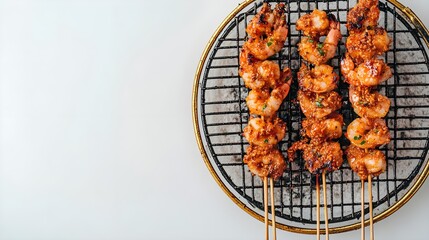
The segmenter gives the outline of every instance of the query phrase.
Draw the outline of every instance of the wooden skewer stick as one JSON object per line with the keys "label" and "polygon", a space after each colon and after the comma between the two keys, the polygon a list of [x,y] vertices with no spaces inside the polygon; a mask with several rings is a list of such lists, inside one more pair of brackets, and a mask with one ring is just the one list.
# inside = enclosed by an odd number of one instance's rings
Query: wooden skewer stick
{"label": "wooden skewer stick", "polygon": [[263,181],[264,199],[264,207],[265,215],[264,213],[265,221],[265,239],[267,240],[269,239],[268,226],[268,182],[267,177],[264,177]]}
{"label": "wooden skewer stick", "polygon": [[273,239],[276,240],[276,227],[275,212],[275,208],[274,191],[274,182],[273,178],[270,178],[270,191],[271,205],[272,221],[273,235]]}
{"label": "wooden skewer stick", "polygon": [[364,181],[365,180],[361,179],[361,240],[365,240],[365,217],[364,210],[365,212],[364,201]]}
{"label": "wooden skewer stick", "polygon": [[369,202],[370,220],[370,240],[374,240],[374,236],[373,221],[373,215],[372,198],[372,176],[370,175],[368,175],[368,182]]}
{"label": "wooden skewer stick", "polygon": [[316,223],[317,240],[320,240],[320,194],[319,177],[320,176],[316,175],[316,203]]}
{"label": "wooden skewer stick", "polygon": [[328,219],[327,202],[326,184],[326,172],[324,171],[323,170],[322,177],[323,190],[324,206],[325,224],[325,239],[328,240],[329,240],[329,228]]}

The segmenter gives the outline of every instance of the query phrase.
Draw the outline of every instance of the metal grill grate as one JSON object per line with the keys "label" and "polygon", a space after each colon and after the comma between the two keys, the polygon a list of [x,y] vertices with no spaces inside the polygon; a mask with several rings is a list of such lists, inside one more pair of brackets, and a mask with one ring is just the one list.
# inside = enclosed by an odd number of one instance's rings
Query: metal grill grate
{"label": "metal grill grate", "polygon": [[[427,49],[419,32],[407,19],[400,9],[388,1],[380,1],[379,6],[381,11],[379,25],[384,27],[393,40],[391,49],[382,56],[394,72],[394,76],[379,87],[380,92],[391,99],[391,107],[386,119],[392,138],[390,143],[382,148],[387,158],[388,166],[386,172],[373,180],[373,203],[375,219],[398,202],[411,188],[427,163],[429,124],[429,70]],[[198,137],[208,157],[207,162],[224,186],[238,204],[262,220],[263,212],[262,181],[257,177],[252,176],[242,161],[248,143],[242,136],[242,130],[247,124],[249,114],[245,101],[248,91],[238,73],[240,49],[246,39],[245,27],[263,3],[259,1],[246,6],[227,23],[215,40],[204,63],[198,82],[197,104],[198,108],[197,124],[202,130]],[[277,61],[282,68],[290,67],[294,75],[294,82],[291,87],[291,91],[279,110],[279,115],[287,124],[288,131],[285,138],[278,145],[286,157],[286,148],[299,139],[300,123],[304,117],[296,100],[297,88],[296,74],[302,61],[297,51],[297,45],[302,35],[295,28],[295,23],[298,18],[316,8],[334,13],[341,24],[342,40],[338,47],[338,55],[330,61],[338,74],[341,56],[345,51],[344,43],[346,38],[345,22],[348,9],[356,4],[356,0],[320,1],[285,1],[289,34],[283,50],[270,59]],[[303,162],[300,158],[289,164],[281,179],[275,183],[275,200],[276,218],[281,228],[294,231],[309,230],[315,229],[316,220],[314,178],[304,167]],[[333,232],[342,231],[337,229],[358,223],[361,216],[360,207],[360,193],[361,183],[359,177],[351,171],[346,161],[339,170],[327,175],[327,186],[329,219]],[[344,117],[346,126],[357,117],[348,100],[348,86],[342,77],[337,91],[343,96],[343,106],[340,112]],[[343,136],[339,141],[343,148],[350,144]],[[275,3],[280,1],[267,1]]]}

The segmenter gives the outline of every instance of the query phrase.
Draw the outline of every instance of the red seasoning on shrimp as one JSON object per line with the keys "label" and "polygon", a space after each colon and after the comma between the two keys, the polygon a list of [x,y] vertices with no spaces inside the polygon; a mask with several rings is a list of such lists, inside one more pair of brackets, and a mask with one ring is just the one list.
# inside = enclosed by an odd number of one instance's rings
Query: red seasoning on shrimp
{"label": "red seasoning on shrimp", "polygon": [[[335,56],[338,43],[342,36],[340,30],[340,25],[334,15],[316,9],[312,13],[302,16],[297,22],[297,30],[303,31],[306,36],[303,37],[298,45],[299,53],[303,59],[315,65],[319,65],[325,63]],[[319,42],[320,36],[326,36],[324,42]]]}

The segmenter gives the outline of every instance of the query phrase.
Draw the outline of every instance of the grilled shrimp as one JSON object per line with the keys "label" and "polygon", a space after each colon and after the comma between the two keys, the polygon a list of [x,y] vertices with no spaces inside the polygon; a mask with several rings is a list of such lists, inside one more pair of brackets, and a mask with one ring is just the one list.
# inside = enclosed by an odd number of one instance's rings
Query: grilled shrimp
{"label": "grilled shrimp", "polygon": [[248,140],[249,143],[254,144],[260,146],[264,146],[273,145],[277,144],[280,140],[284,138],[286,130],[286,125],[280,118],[276,117],[272,119],[268,118],[255,118],[250,119],[247,126],[244,128],[243,133],[244,137]]}
{"label": "grilled shrimp", "polygon": [[322,119],[309,118],[302,120],[302,125],[301,134],[306,137],[313,139],[319,139],[328,140],[340,138],[342,135],[343,116],[335,112]]}
{"label": "grilled shrimp", "polygon": [[360,0],[354,7],[349,10],[347,17],[347,29],[351,32],[373,27],[377,26],[377,24],[379,17],[380,11],[378,7],[378,0]]}
{"label": "grilled shrimp", "polygon": [[[312,36],[310,35],[301,39],[301,41],[298,45],[298,49],[301,56],[307,61],[315,65],[319,65],[325,63],[335,56],[336,51],[338,43],[341,38],[340,26],[339,22],[335,19],[334,15],[330,14],[325,18],[329,19],[329,30],[323,43],[319,43],[319,36],[314,33],[316,35]],[[324,35],[325,31],[321,31],[319,35]],[[303,30],[305,31],[312,32],[311,27],[310,30]],[[321,21],[319,17],[315,21]],[[302,18],[306,16],[300,17]]]}
{"label": "grilled shrimp", "polygon": [[350,141],[354,145],[360,148],[364,148],[365,149],[370,148],[374,148],[381,145],[389,143],[390,139],[390,133],[388,128],[384,120],[379,118],[376,119],[358,118],[351,122],[347,128],[346,136]]}
{"label": "grilled shrimp", "polygon": [[358,174],[361,179],[367,179],[369,174],[374,177],[379,175],[385,171],[386,167],[386,159],[384,154],[379,150],[373,149],[369,149],[365,150],[358,147],[354,145],[350,145],[345,151],[346,157],[347,155],[348,162],[352,170]]}
{"label": "grilled shrimp", "polygon": [[250,52],[246,44],[242,48],[240,55],[240,63],[239,74],[243,79],[246,86],[251,89],[273,88],[280,84],[280,79],[281,73],[280,68],[278,64],[272,61],[266,60],[262,61],[254,57]]}
{"label": "grilled shrimp", "polygon": [[309,14],[306,14],[302,16],[297,20],[296,25],[296,30],[301,31],[302,31],[305,36],[317,37],[321,36],[325,36],[327,35],[329,31],[330,21],[326,12],[316,9],[315,10]]}
{"label": "grilled shrimp", "polygon": [[298,74],[299,87],[304,90],[319,93],[328,92],[333,90],[337,87],[337,83],[339,79],[339,77],[334,71],[333,67],[325,64],[315,66],[312,70],[308,68],[303,63]]}
{"label": "grilled shrimp", "polygon": [[333,91],[331,92],[317,94],[312,92],[299,90],[297,98],[300,103],[301,110],[307,118],[322,118],[341,108],[342,102],[341,104],[342,98],[338,93]]}
{"label": "grilled shrimp", "polygon": [[386,30],[380,27],[376,27],[374,28],[366,29],[363,31],[350,34],[346,41],[346,46],[348,53],[355,63],[359,64],[374,57],[382,54],[387,51],[388,51],[391,40],[388,35]]}
{"label": "grilled shrimp", "polygon": [[372,59],[366,60],[362,63],[356,66],[350,56],[346,54],[345,58],[342,59],[341,64],[341,71],[345,78],[348,83],[352,85],[375,86],[388,79],[393,75],[390,68],[383,60],[374,58]]}
{"label": "grilled shrimp", "polygon": [[282,176],[283,173],[286,168],[284,157],[281,152],[277,149],[270,146],[265,146],[265,147],[254,145],[250,145],[247,149],[246,154],[243,159],[244,162],[248,167],[252,174],[257,175],[262,178],[266,177],[270,177],[275,180]]}
{"label": "grilled shrimp", "polygon": [[320,173],[325,170],[329,171],[333,171],[339,169],[343,162],[343,155],[340,144],[338,142],[324,141],[312,140],[308,144],[306,139],[296,142],[288,149],[288,155],[289,161],[293,161],[295,157],[297,151],[303,151],[303,158],[305,161],[305,166],[309,171],[311,173]]}
{"label": "grilled shrimp", "polygon": [[249,23],[246,30],[249,36],[247,43],[250,51],[255,57],[261,60],[264,60],[273,55],[281,50],[287,37],[288,29],[286,25],[286,21],[284,5],[280,3],[275,6],[273,11],[269,3],[264,3],[261,9]]}
{"label": "grilled shrimp", "polygon": [[290,80],[278,86],[271,91],[268,89],[254,89],[250,91],[246,99],[247,106],[251,114],[255,114],[260,115],[266,117],[270,117],[274,115],[281,105],[283,101],[289,93],[290,87],[291,81],[292,83],[291,76],[291,72],[289,68],[285,68],[283,72],[281,78]]}
{"label": "grilled shrimp", "polygon": [[381,118],[386,116],[389,111],[390,105],[390,99],[376,91],[371,90],[371,88],[355,86],[350,86],[349,91],[349,99],[351,103],[356,114],[357,114],[361,117],[374,118]]}

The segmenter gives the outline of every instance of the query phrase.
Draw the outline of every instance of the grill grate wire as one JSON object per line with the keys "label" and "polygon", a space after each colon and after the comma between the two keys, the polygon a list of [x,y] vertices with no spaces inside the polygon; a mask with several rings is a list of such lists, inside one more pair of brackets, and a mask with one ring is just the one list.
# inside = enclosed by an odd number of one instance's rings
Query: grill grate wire
{"label": "grill grate wire", "polygon": [[[429,91],[425,90],[429,85],[429,70],[427,50],[423,44],[421,35],[398,11],[392,3],[380,0],[379,7],[381,11],[379,25],[385,28],[392,39],[392,48],[382,56],[393,70],[394,76],[379,87],[380,92],[391,99],[391,107],[389,113],[385,118],[392,135],[392,142],[382,148],[387,158],[388,166],[386,172],[373,180],[375,191],[373,202],[374,214],[379,214],[397,202],[422,170],[422,166],[427,163],[429,123]],[[206,60],[199,86],[200,121],[203,130],[201,136],[205,142],[205,148],[216,171],[235,194],[240,197],[245,205],[259,213],[263,212],[262,182],[259,178],[251,175],[246,165],[242,161],[248,144],[242,135],[242,130],[247,124],[249,115],[245,101],[248,91],[238,73],[240,49],[246,39],[245,29],[249,20],[256,14],[263,2],[257,1],[244,9],[230,21],[217,39]],[[344,43],[347,36],[345,26],[347,10],[357,3],[352,0],[324,1],[267,1],[272,3],[285,2],[289,34],[283,50],[270,59],[278,62],[281,67],[290,67],[294,76],[294,82],[288,95],[278,112],[279,117],[287,123],[287,136],[278,144],[285,157],[287,147],[300,138],[300,124],[304,117],[296,100],[297,87],[296,74],[302,61],[297,51],[297,44],[302,36],[295,28],[296,19],[316,8],[326,10],[334,14],[340,22],[343,38],[338,47],[337,56],[331,60],[331,64],[338,74],[341,56],[345,51]],[[314,227],[316,223],[315,208],[314,177],[309,175],[300,156],[292,163],[288,163],[288,167],[284,174],[275,184],[276,219],[282,224],[310,228]],[[347,160],[337,172],[327,174],[329,220],[333,227],[354,223],[361,217],[360,206],[360,178],[348,168]],[[337,91],[343,96],[343,105],[340,111],[345,121],[344,132],[348,124],[357,117],[348,100],[348,85],[341,77]],[[344,135],[339,141],[344,149],[349,144]],[[368,205],[364,214],[369,212]]]}

